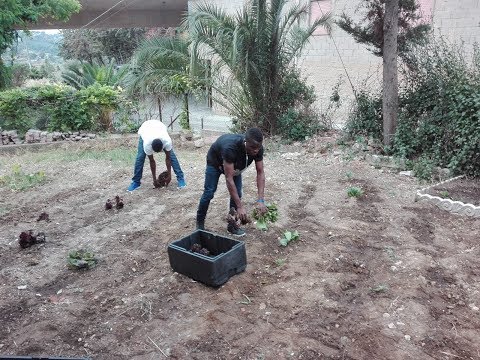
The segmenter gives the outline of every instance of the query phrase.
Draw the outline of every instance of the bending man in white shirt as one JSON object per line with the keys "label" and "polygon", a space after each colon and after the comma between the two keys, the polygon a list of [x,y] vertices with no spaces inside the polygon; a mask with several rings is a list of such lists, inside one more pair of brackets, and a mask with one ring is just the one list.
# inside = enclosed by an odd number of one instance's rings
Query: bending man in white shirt
{"label": "bending man in white shirt", "polygon": [[184,188],[186,185],[183,172],[176,156],[173,150],[172,140],[169,135],[166,127],[160,120],[149,120],[144,122],[138,130],[138,134],[140,135],[132,182],[126,191],[134,191],[140,187],[145,159],[148,155],[153,181],[153,186],[158,187],[159,185],[157,180],[156,167],[156,163],[152,154],[164,151],[166,156],[165,161],[168,173],[168,177],[166,180],[167,186],[171,180],[171,173],[172,167],[176,176],[178,184],[178,188]]}

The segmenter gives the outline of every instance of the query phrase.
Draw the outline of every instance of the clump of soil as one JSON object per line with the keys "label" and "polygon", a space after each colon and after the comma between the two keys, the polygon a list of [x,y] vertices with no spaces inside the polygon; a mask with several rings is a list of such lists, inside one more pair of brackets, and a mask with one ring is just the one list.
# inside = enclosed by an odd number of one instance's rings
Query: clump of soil
{"label": "clump of soil", "polygon": [[40,232],[36,235],[34,235],[32,230],[28,230],[30,231],[25,231],[20,233],[19,238],[19,244],[22,249],[24,249],[32,246],[39,243],[44,243],[45,241],[45,234],[42,232]]}
{"label": "clump of soil", "polygon": [[115,198],[116,203],[115,207],[117,208],[115,209],[122,209],[124,207],[124,203],[122,198],[121,198],[117,195]]}
{"label": "clump of soil", "polygon": [[168,171],[163,171],[165,172],[160,173],[157,180],[158,184],[158,187],[163,187],[167,186]]}
{"label": "clump of soil", "polygon": [[110,199],[107,199],[107,200],[105,204],[105,210],[109,210],[113,208],[113,205]]}
{"label": "clump of soil", "polygon": [[228,225],[232,227],[235,231],[236,230],[241,226],[239,225],[244,225],[250,223],[251,219],[247,216],[246,220],[241,220],[238,215],[236,209],[233,207],[231,207],[229,213],[228,213],[226,218]]}
{"label": "clump of soil", "polygon": [[[122,197],[121,199],[118,195],[116,196],[115,197],[115,208],[118,210],[123,208],[124,207],[124,203]],[[105,204],[105,210],[109,210],[113,208],[113,204],[111,200],[109,199],[108,198]]]}
{"label": "clump of soil", "polygon": [[206,256],[211,256],[211,255],[210,251],[206,248],[202,247],[200,244],[196,243],[195,243],[191,246],[190,251],[194,253],[199,253]]}
{"label": "clump of soil", "polygon": [[37,221],[41,221],[43,220],[47,222],[50,222],[49,215],[48,213],[44,212],[42,212],[37,219]]}

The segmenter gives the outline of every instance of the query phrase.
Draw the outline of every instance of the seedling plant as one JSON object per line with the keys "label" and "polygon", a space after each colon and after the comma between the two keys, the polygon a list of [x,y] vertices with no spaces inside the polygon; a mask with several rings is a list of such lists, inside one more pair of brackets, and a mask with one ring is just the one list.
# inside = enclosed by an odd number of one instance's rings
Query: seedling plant
{"label": "seedling plant", "polygon": [[93,268],[96,264],[97,260],[92,252],[90,252],[83,250],[75,250],[68,253],[67,264],[69,268],[78,270],[81,269],[89,269]]}
{"label": "seedling plant", "polygon": [[290,232],[292,231],[285,231],[282,238],[279,240],[281,246],[286,247],[290,242],[295,241],[299,239],[299,236],[298,231]]}
{"label": "seedling plant", "polygon": [[364,193],[362,189],[358,187],[351,187],[347,189],[347,194],[349,197],[353,197],[358,198],[362,196],[363,196]]}
{"label": "seedling plant", "polygon": [[267,212],[261,215],[257,208],[253,210],[252,216],[256,221],[256,225],[257,229],[266,231],[267,229],[268,231],[268,223],[273,223],[277,221],[278,219],[278,209],[276,204],[270,204],[272,205],[267,205]]}

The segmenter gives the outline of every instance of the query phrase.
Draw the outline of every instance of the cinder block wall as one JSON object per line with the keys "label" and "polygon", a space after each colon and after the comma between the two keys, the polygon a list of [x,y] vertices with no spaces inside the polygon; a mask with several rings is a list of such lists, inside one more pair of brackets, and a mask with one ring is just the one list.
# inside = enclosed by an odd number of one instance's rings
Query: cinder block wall
{"label": "cinder block wall", "polygon": [[[380,89],[382,76],[382,60],[369,52],[364,45],[357,44],[351,36],[336,26],[332,26],[331,35],[326,34],[314,35],[298,61],[298,65],[303,69],[303,73],[307,76],[308,82],[314,86],[318,97],[317,106],[320,112],[326,111],[333,88],[339,81],[341,82],[340,93],[342,105],[334,116],[334,120],[338,127],[343,125],[353,100],[353,89],[347,77],[347,73],[355,89]],[[436,34],[440,34],[452,41],[464,40],[467,52],[472,53],[474,41],[480,41],[480,0],[420,0],[423,7],[425,17],[431,19]],[[351,16],[358,18],[360,14],[357,8],[362,0],[331,0],[332,18],[336,18],[344,12]],[[210,0],[209,2],[222,7],[229,12],[234,12],[244,5],[245,0]],[[199,1],[200,0],[190,0],[188,6]],[[311,0],[298,0],[308,4]],[[328,0],[321,0],[320,2],[328,2]],[[306,17],[305,22],[310,21]]]}

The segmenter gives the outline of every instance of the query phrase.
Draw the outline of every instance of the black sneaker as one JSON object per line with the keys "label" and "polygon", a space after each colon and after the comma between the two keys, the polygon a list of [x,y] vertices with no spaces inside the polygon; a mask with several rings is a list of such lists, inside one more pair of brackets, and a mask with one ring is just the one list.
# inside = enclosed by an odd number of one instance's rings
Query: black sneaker
{"label": "black sneaker", "polygon": [[227,228],[227,231],[233,235],[237,236],[238,237],[242,237],[246,235],[246,232],[242,229],[241,228],[232,226],[229,224]]}

